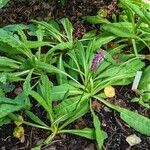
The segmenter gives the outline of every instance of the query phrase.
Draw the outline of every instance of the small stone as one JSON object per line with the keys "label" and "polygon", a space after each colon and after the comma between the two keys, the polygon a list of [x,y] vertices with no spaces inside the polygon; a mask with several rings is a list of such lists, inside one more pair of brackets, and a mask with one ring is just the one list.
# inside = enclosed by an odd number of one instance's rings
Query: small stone
{"label": "small stone", "polygon": [[44,139],[39,139],[36,143],[36,145],[41,145],[44,141]]}
{"label": "small stone", "polygon": [[104,107],[105,112],[112,112],[112,110],[107,107]]}
{"label": "small stone", "polygon": [[55,146],[51,146],[44,149],[45,150],[56,150],[56,147]]}
{"label": "small stone", "polygon": [[19,95],[22,91],[22,89],[23,88],[19,87],[15,89],[14,93],[17,95]]}
{"label": "small stone", "polygon": [[6,150],[6,148],[5,147],[1,147],[1,150]]}
{"label": "small stone", "polygon": [[134,134],[131,135],[126,138],[126,140],[130,146],[133,146],[139,144],[141,141],[141,139],[137,136]]}
{"label": "small stone", "polygon": [[94,144],[90,144],[85,148],[83,149],[85,150],[95,150]]}

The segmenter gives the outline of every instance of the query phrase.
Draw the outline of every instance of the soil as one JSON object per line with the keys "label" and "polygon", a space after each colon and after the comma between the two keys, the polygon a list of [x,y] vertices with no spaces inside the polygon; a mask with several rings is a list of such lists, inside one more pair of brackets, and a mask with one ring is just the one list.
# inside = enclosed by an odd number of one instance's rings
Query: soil
{"label": "soil", "polygon": [[[47,0],[39,1],[41,0],[11,0],[11,2],[4,8],[0,10],[0,26],[2,26],[14,23],[30,23],[31,19],[43,20],[47,21],[52,18],[58,20],[63,17],[68,17],[72,21],[75,31],[74,36],[79,38],[87,31],[92,29],[96,29],[96,26],[85,23],[81,18],[81,16],[88,15],[95,15],[99,9],[104,8],[108,9],[108,18],[110,18],[112,12],[118,13],[117,0],[109,0],[105,1],[101,0],[67,0],[65,6],[62,6],[59,2],[55,0],[51,0],[51,3]],[[150,150],[150,138],[136,132],[128,126],[122,121],[120,119],[118,114],[99,103],[98,101],[94,100],[93,106],[102,123],[102,129],[108,133],[108,137],[104,144],[103,150]],[[8,125],[0,127],[0,150],[29,150],[33,147],[42,142],[48,135],[48,133],[40,129],[33,128],[28,126],[24,126],[25,130],[25,140],[23,144],[17,139],[12,136],[15,125],[13,123]],[[62,134],[54,139],[52,143],[43,148],[43,150],[96,150],[96,142],[77,136],[65,134]],[[130,102],[135,93],[132,92],[130,86],[126,87],[118,87],[116,92],[117,94],[115,98],[110,99],[110,101],[116,104],[129,109],[136,111],[145,116],[150,117],[150,111],[136,104]],[[92,118],[90,114],[89,114],[79,119],[67,128],[83,128],[88,126],[92,127]],[[132,147],[126,142],[126,137],[133,134],[135,134],[141,139],[141,143]],[[37,114],[44,115],[42,108],[38,108],[34,110]]]}

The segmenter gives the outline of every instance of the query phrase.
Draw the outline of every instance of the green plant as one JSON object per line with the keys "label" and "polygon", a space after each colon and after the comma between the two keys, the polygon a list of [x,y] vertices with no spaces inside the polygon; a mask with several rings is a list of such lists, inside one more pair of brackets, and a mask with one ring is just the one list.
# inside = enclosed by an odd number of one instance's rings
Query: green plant
{"label": "green plant", "polygon": [[[83,19],[91,23],[96,24],[103,24],[102,28],[103,32],[105,32],[111,35],[113,35],[117,36],[117,40],[119,38],[116,42],[120,44],[124,43],[127,44],[128,48],[131,47],[135,54],[136,57],[140,51],[145,48],[146,48],[150,49],[149,35],[150,31],[149,29],[150,23],[150,17],[149,19],[150,14],[148,10],[150,7],[150,5],[147,4],[142,1],[122,0],[120,0],[120,7],[124,10],[120,12],[118,16],[117,17],[114,13],[114,22],[112,23],[105,18],[105,11],[103,12],[98,13],[98,15],[96,16],[84,16]],[[132,44],[132,48],[131,46]]]}
{"label": "green plant", "polygon": [[[135,58],[134,55],[129,59],[125,61],[121,60],[119,64],[115,62],[111,54],[113,50],[109,52],[102,50],[104,51],[95,55],[94,59],[98,61],[92,61],[95,50],[95,40],[87,43],[89,44],[82,42],[78,41],[74,49],[66,54],[66,59],[62,59],[60,54],[60,68],[55,68],[56,74],[59,74],[58,81],[59,85],[55,86],[51,83],[46,75],[42,75],[38,88],[37,92],[31,90],[30,95],[46,110],[49,121],[48,125],[36,116],[30,111],[25,111],[26,113],[35,123],[27,122],[24,121],[25,124],[44,129],[50,131],[50,135],[43,144],[44,145],[49,143],[57,134],[64,133],[69,133],[79,135],[91,139],[96,139],[99,149],[101,149],[103,145],[105,138],[107,137],[105,132],[100,127],[101,123],[94,111],[91,104],[93,99],[96,99],[119,113],[122,120],[123,120],[133,128],[139,132],[146,135],[150,135],[149,129],[150,127],[150,120],[147,118],[139,114],[112,104],[101,98],[106,98],[103,91],[104,88],[110,85],[127,85],[132,82],[136,72],[144,67],[144,63],[138,58]],[[70,130],[64,128],[68,125],[75,120],[86,114],[90,110],[93,117],[93,129],[88,128],[77,130],[72,129]],[[45,68],[46,72],[51,72],[51,67],[47,64]],[[54,106],[52,102],[58,100],[58,105]],[[19,118],[14,115],[10,116],[15,119]],[[96,62],[94,65],[94,68],[92,64]],[[40,145],[38,148],[42,146]]]}
{"label": "green plant", "polygon": [[4,95],[0,95],[0,126],[2,126],[2,125],[10,123],[11,119],[10,114],[12,114],[21,110],[29,110],[31,106],[31,105],[30,101],[28,97],[29,93],[29,88],[27,86],[28,82],[32,79],[31,78],[32,71],[31,71],[26,79],[26,81],[24,83],[23,87],[24,91],[18,95],[15,99],[6,98]]}
{"label": "green plant", "polygon": [[[147,132],[150,127],[150,121],[149,119],[129,110],[114,105],[101,98],[104,95],[103,90],[106,87],[110,85],[126,85],[132,82],[135,75],[137,71],[144,67],[144,63],[138,58],[134,58],[134,57],[124,62],[121,61],[118,65],[110,54],[106,51],[104,51],[105,55],[105,57],[103,61],[99,60],[100,64],[96,71],[94,73],[91,69],[91,64],[93,56],[95,52],[95,41],[91,41],[88,46],[84,45],[81,42],[77,42],[76,49],[73,50],[67,53],[68,58],[67,61],[62,61],[63,68],[65,68],[74,79],[75,80],[67,80],[62,77],[63,84],[59,86],[55,87],[55,86],[52,88],[56,90],[54,99],[60,99],[65,96],[66,93],[72,97],[72,96],[76,96],[77,93],[73,94],[73,93],[69,87],[65,92],[63,88],[64,87],[68,84],[68,88],[70,85],[77,89],[81,91],[81,93],[77,95],[80,96],[81,100],[83,96],[90,95],[87,99],[88,101],[92,103],[92,99],[95,98],[99,100],[106,105],[111,108],[119,112],[122,119],[127,123],[133,128],[138,131],[146,135],[150,134],[149,132]],[[99,126],[100,126],[100,123],[91,106],[89,104],[89,109],[91,108],[91,110],[93,117],[93,122],[95,129],[95,133],[97,142],[100,149],[101,149],[105,138],[103,137],[102,130]],[[142,126],[142,125],[144,121],[145,130]],[[78,83],[74,81],[78,81],[80,83]],[[77,105],[80,104],[80,100]],[[137,119],[135,121],[135,115]],[[62,91],[64,91],[64,92],[62,95]],[[142,122],[139,120],[143,120],[143,122]]]}
{"label": "green plant", "polygon": [[[57,55],[59,55],[59,50],[64,50],[71,49],[73,44],[72,27],[72,26],[68,19],[61,19],[61,22],[63,26],[66,33],[66,34],[61,33],[61,30],[56,22],[52,21],[50,23],[33,21],[38,24],[36,26],[32,25],[26,26],[21,24],[19,25],[9,25],[5,27],[0,29],[0,50],[2,54],[2,56],[0,56],[0,81],[4,84],[8,81],[14,81],[23,80],[22,77],[30,72],[30,70],[34,69],[33,73],[38,77],[41,73],[43,71],[39,69],[39,64],[46,62],[47,63],[52,64],[56,62],[57,60]],[[47,52],[43,52],[43,47],[47,47],[45,48],[49,50]],[[38,40],[28,40],[28,34],[29,36],[30,34],[29,39],[33,38]]]}
{"label": "green plant", "polygon": [[[37,147],[41,147],[43,145],[47,144],[52,141],[54,137],[58,134],[63,133],[67,133],[79,135],[90,139],[94,139],[94,129],[90,128],[85,128],[81,130],[69,129],[63,129],[70,123],[84,115],[88,112],[88,102],[87,100],[88,96],[82,97],[82,99],[81,100],[80,97],[75,97],[70,98],[64,97],[62,101],[56,106],[53,105],[52,86],[53,86],[46,75],[42,75],[41,78],[38,88],[37,92],[33,91],[29,86],[29,81],[27,86],[25,87],[31,90],[30,92],[29,92],[32,97],[42,106],[47,113],[47,118],[50,122],[45,123],[37,116],[29,110],[25,110],[26,115],[30,118],[32,122],[24,121],[21,122],[23,123],[34,127],[41,128],[47,130],[50,134],[43,144]],[[9,114],[10,118],[15,120],[16,121],[22,121],[14,114]],[[80,98],[80,103],[81,104],[76,107],[77,103]]]}
{"label": "green plant", "polygon": [[[121,44],[119,42],[115,44],[115,48],[107,48],[109,43],[113,41],[117,41],[118,37],[122,36],[132,41],[133,47],[135,48],[134,42],[135,36],[132,36],[133,33],[121,32],[115,22],[112,26],[113,30],[103,32],[99,35],[96,35],[94,31],[87,33],[82,39],[74,41],[72,33],[73,29],[71,24],[68,19],[62,19],[61,22],[64,28],[66,34],[62,33],[59,24],[53,21],[48,23],[44,22],[33,21],[36,25],[25,26],[23,25],[14,25],[8,26],[0,30],[3,36],[0,37],[0,49],[3,55],[0,58],[0,64],[1,70],[0,80],[3,85],[7,81],[15,81],[22,80],[21,76],[28,74],[28,75],[23,85],[23,92],[13,101],[4,97],[0,98],[1,103],[0,107],[6,110],[4,114],[0,116],[2,124],[8,123],[11,120],[22,122],[24,124],[47,130],[49,134],[48,138],[40,145],[37,148],[47,144],[52,141],[57,134],[66,133],[74,134],[91,139],[96,140],[99,149],[102,149],[104,141],[107,137],[107,135],[102,129],[100,120],[93,109],[92,106],[93,99],[96,99],[105,105],[118,112],[121,119],[137,131],[145,135],[150,135],[150,120],[147,118],[139,114],[112,104],[106,100],[107,96],[105,95],[104,90],[106,87],[119,85],[123,86],[132,83],[137,71],[144,69],[145,63],[141,60],[145,59],[145,55],[135,55],[131,53],[129,54],[124,54],[122,50],[126,45],[125,43]],[[90,112],[93,118],[93,128],[75,129],[67,129],[67,126],[74,121],[87,113]],[[32,112],[29,108],[31,108],[29,99],[29,95],[41,105],[47,114],[46,116],[48,120],[47,122]],[[30,120],[26,121],[21,119],[15,113],[13,113],[23,109]],[[143,84],[146,77],[143,77],[140,84],[140,91],[146,91]],[[26,33],[37,38],[37,41],[32,41],[28,40]],[[51,74],[56,76],[57,81],[53,84],[48,77],[51,77]],[[38,75],[39,80],[31,87],[30,83],[32,78],[37,78]],[[42,46],[46,46],[46,52],[42,52]],[[104,28],[110,27],[110,22],[103,27]],[[119,56],[118,60],[114,59],[117,54]],[[10,110],[14,104],[17,106]],[[57,100],[57,105],[52,104]],[[147,45],[146,41],[142,42]],[[119,27],[123,24],[119,23]],[[102,47],[107,50],[100,49]],[[35,92],[35,85],[37,89]]]}

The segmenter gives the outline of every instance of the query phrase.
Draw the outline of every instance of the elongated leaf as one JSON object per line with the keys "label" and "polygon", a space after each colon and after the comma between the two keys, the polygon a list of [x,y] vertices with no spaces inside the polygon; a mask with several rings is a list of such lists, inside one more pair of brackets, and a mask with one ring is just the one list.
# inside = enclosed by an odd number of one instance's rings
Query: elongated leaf
{"label": "elongated leaf", "polygon": [[98,116],[97,117],[95,113],[92,109],[91,107],[91,110],[93,118],[93,122],[95,130],[95,134],[97,143],[100,150],[101,150],[105,139],[107,138],[107,136],[106,132],[104,132],[101,128],[101,124],[99,119]]}
{"label": "elongated leaf", "polygon": [[110,23],[103,26],[103,30],[113,34],[114,35],[118,36],[119,37],[135,38],[137,37],[133,34],[132,28],[132,24],[128,22],[120,22],[118,23]]}
{"label": "elongated leaf", "polygon": [[135,112],[128,110],[124,108],[122,108],[118,106],[116,106],[110,103],[105,100],[102,99],[98,97],[94,97],[96,98],[109,107],[119,112],[120,114],[121,119],[123,120],[133,128],[137,131],[145,135],[150,136],[150,119],[139,114]]}
{"label": "elongated leaf", "polygon": [[17,105],[17,102],[9,98],[5,97],[0,97],[0,104],[8,104]]}
{"label": "elongated leaf", "polygon": [[41,47],[44,46],[49,46],[53,43],[49,42],[37,41],[24,41],[26,42],[22,42],[26,45],[26,47],[30,49],[35,48]]}
{"label": "elongated leaf", "polygon": [[72,36],[73,32],[73,27],[70,21],[68,20],[70,19],[64,18],[59,21],[62,23],[67,35],[68,39],[68,40],[72,41],[73,39],[73,34]]}
{"label": "elongated leaf", "polygon": [[54,108],[55,113],[57,116],[65,114],[69,114],[71,112],[75,110],[80,98],[80,96],[75,96],[77,97],[67,99],[63,101]]}
{"label": "elongated leaf", "polygon": [[31,77],[31,76],[33,72],[33,70],[31,70],[28,75],[24,83],[23,84],[23,88],[24,92],[28,95],[30,93],[31,89],[32,89],[30,85]]}
{"label": "elongated leaf", "polygon": [[52,106],[52,83],[51,83],[46,75],[42,75],[41,77],[40,88],[41,92],[40,90],[41,94],[42,98],[43,96],[44,104],[44,108],[45,106],[45,101],[47,106],[46,107],[47,112],[48,110],[48,114],[50,118],[51,122],[52,123],[54,119],[53,116],[54,116]]}
{"label": "elongated leaf", "polygon": [[8,115],[9,113],[17,111],[23,108],[23,106],[15,105],[5,104],[1,104],[0,107],[0,118],[2,118]]}
{"label": "elongated leaf", "polygon": [[41,150],[41,145],[40,145],[38,146],[37,146],[33,148],[30,149],[32,150]]}
{"label": "elongated leaf", "polygon": [[42,106],[43,106],[44,109],[49,112],[49,108],[47,104],[43,98],[36,92],[32,90],[30,93],[31,96]]}
{"label": "elongated leaf", "polygon": [[51,35],[60,42],[62,42],[63,35],[59,32],[59,30],[52,25],[47,23],[43,21],[42,22],[36,21],[34,19],[33,23],[34,22],[44,27],[45,27],[45,28],[48,32],[50,35]]}
{"label": "elongated leaf", "polygon": [[97,38],[94,43],[94,47],[96,51],[100,49],[102,47],[100,46],[104,46],[103,45],[108,43],[116,38],[116,36],[105,35],[101,35],[98,37]]}
{"label": "elongated leaf", "polygon": [[12,121],[7,117],[2,117],[4,118],[0,118],[0,126],[7,124],[8,124]]}
{"label": "elongated leaf", "polygon": [[8,57],[2,57],[1,55],[0,60],[0,67],[9,67],[14,69],[18,69],[19,67],[20,62],[18,62],[12,59],[6,58]]}
{"label": "elongated leaf", "polygon": [[67,133],[77,135],[84,137],[88,139],[94,140],[95,138],[95,130],[92,128],[86,128],[82,129],[76,129],[72,130],[74,129],[70,130],[62,130],[61,132],[63,133]]}
{"label": "elongated leaf", "polygon": [[[58,75],[57,73],[57,78],[58,84],[62,84],[67,83],[67,76],[63,75],[65,74],[60,73]],[[63,62],[62,55],[60,55],[58,64],[57,68],[58,68],[63,71],[65,71]]]}
{"label": "elongated leaf", "polygon": [[[14,53],[18,53],[18,52],[23,54],[30,58],[32,57],[32,53],[30,49],[27,48],[19,38],[19,36],[15,34],[14,36],[11,32],[10,32],[3,30],[5,29],[0,29],[0,36],[1,34],[0,39],[0,47],[4,48],[8,47],[6,48],[10,48],[8,49],[12,51],[5,50],[7,51],[4,50],[4,51],[10,53],[8,54]],[[15,52],[12,52],[13,49]],[[2,45],[4,44],[5,46]]]}
{"label": "elongated leaf", "polygon": [[[68,106],[66,111],[64,107],[63,109],[60,105],[60,107],[62,110],[62,112],[64,115],[61,114],[61,115],[57,117],[55,124],[57,124],[63,121],[65,121],[63,125],[59,128],[61,129],[63,128],[72,122],[86,114],[89,110],[89,108],[88,99],[89,95],[85,95],[81,100],[79,96],[78,100],[78,104],[76,100],[74,103],[75,104],[72,104],[68,101],[66,104],[68,103],[69,104],[69,108]],[[63,106],[65,105],[63,102]]]}
{"label": "elongated leaf", "polygon": [[6,5],[10,0],[0,0],[0,9]]}
{"label": "elongated leaf", "polygon": [[38,68],[44,70],[45,72],[52,73],[61,73],[65,75],[80,85],[81,85],[78,81],[71,76],[65,72],[53,66],[46,63],[40,62],[39,62],[37,66]]}
{"label": "elongated leaf", "polygon": [[120,111],[120,116],[122,120],[123,120],[129,125],[137,131],[145,135],[150,136],[150,119],[147,118],[143,116],[138,114],[138,113],[133,112],[122,108],[123,109],[118,110]]}
{"label": "elongated leaf", "polygon": [[[137,102],[141,103],[140,104],[149,108],[150,106],[149,102],[150,100],[150,75],[149,77],[150,71],[150,66],[148,66],[143,72],[142,79],[141,77],[140,83],[138,89],[140,95],[140,99],[139,97]],[[145,106],[144,104],[145,102]]]}
{"label": "elongated leaf", "polygon": [[129,0],[122,0],[121,2],[123,5],[124,6],[128,9],[132,10],[132,11],[138,15],[141,19],[149,23],[150,23],[150,22],[146,17],[143,11],[143,7],[142,9],[141,4],[139,7],[138,5],[134,3]]}
{"label": "elongated leaf", "polygon": [[80,94],[83,92],[79,90],[79,89],[72,86],[68,84],[62,84],[58,86],[53,86],[52,89],[52,99],[55,100],[59,100],[63,99],[63,98],[67,91],[69,91],[68,95],[73,95]]}
{"label": "elongated leaf", "polygon": [[30,111],[25,111],[26,115],[32,119],[32,120],[40,125],[47,127],[48,127],[42,120]]}
{"label": "elongated leaf", "polygon": [[81,18],[89,23],[94,24],[108,23],[110,22],[106,19],[104,18],[103,18],[98,15],[96,16],[84,16]]}
{"label": "elongated leaf", "polygon": [[27,96],[23,93],[19,94],[15,99],[6,98],[4,97],[0,97],[0,118],[2,118],[6,116],[10,113],[21,110],[22,109],[27,107],[27,104],[26,106],[25,102],[27,98]]}
{"label": "elongated leaf", "polygon": [[[121,65],[114,66],[108,69],[100,74],[97,79],[102,78],[110,77],[111,78],[115,80],[116,82],[116,84],[114,83],[116,86],[117,84],[117,79],[119,82],[120,83],[119,79],[128,78],[134,77],[137,71],[138,71],[142,68],[143,68],[145,64],[142,61],[138,60],[134,60],[132,61],[128,61],[125,63],[124,63]],[[113,82],[113,80],[109,80],[112,82]]]}
{"label": "elongated leaf", "polygon": [[48,106],[49,106],[50,109],[52,109],[52,94],[51,96],[52,90],[52,84],[49,79],[46,75],[41,75],[41,80],[39,81],[41,81],[39,85],[40,85],[40,88],[42,96],[45,100],[46,101]]}

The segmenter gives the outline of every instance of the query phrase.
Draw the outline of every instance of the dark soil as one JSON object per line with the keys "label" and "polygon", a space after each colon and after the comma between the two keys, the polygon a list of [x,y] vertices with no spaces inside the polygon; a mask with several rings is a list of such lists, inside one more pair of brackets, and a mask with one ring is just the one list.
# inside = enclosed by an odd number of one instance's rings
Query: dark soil
{"label": "dark soil", "polygon": [[[72,21],[75,31],[75,37],[80,37],[87,31],[97,27],[85,23],[81,18],[81,16],[86,15],[95,15],[100,8],[106,8],[108,12],[108,19],[112,12],[118,13],[116,0],[109,0],[105,1],[101,0],[68,0],[65,6],[61,6],[60,3],[54,0],[51,3],[46,0],[41,1],[39,0],[12,0],[7,6],[0,11],[0,26],[2,26],[14,23],[29,23],[33,19],[44,20],[46,21],[52,18],[58,20],[63,17],[68,17]],[[112,111],[105,107],[95,100],[94,101],[93,106],[102,123],[102,128],[108,133],[108,137],[104,144],[103,150],[150,150],[150,138],[136,132],[120,120],[119,116],[116,112]],[[24,126],[25,130],[25,142],[23,143],[13,137],[12,135],[14,127],[14,123],[7,125],[0,128],[0,150],[29,150],[33,147],[42,142],[48,135],[48,133],[40,129],[36,129],[28,126]],[[72,135],[64,134],[64,135],[57,136],[51,144],[43,148],[43,150],[96,150],[96,143],[81,137]],[[112,102],[123,107],[127,108],[131,110],[137,111],[145,116],[150,116],[150,111],[149,111],[136,104],[129,103],[134,94],[130,89],[130,87],[125,87],[123,88],[118,88],[116,97],[109,100]],[[70,125],[68,128],[83,128],[88,126],[92,127],[92,119],[90,113],[82,118],[78,119],[75,123]],[[142,142],[136,146],[130,147],[126,141],[126,137],[132,134],[135,134],[141,138]],[[42,109],[36,109],[37,114],[44,115]]]}

